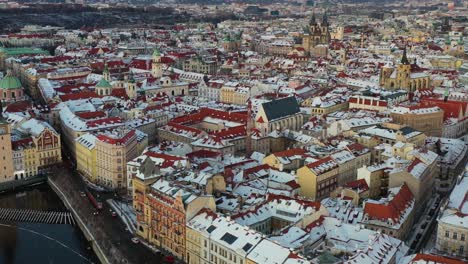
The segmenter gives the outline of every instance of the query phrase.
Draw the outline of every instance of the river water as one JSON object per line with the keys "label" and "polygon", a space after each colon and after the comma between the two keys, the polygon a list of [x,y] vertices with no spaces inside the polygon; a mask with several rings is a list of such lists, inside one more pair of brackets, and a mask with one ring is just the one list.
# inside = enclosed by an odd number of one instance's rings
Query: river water
{"label": "river water", "polygon": [[[45,264],[64,263],[68,264],[99,263],[93,251],[89,248],[89,244],[77,226],[61,224],[50,224],[5,222],[0,220],[0,264],[21,264],[26,263]],[[10,208],[61,211],[65,211],[65,207],[55,193],[46,185],[39,185],[14,193],[0,194],[0,208]]]}

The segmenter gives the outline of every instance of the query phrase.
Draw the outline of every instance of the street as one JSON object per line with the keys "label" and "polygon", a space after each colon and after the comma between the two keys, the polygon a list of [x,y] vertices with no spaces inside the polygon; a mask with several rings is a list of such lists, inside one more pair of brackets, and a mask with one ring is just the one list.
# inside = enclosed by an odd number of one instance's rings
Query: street
{"label": "street", "polygon": [[74,208],[85,222],[99,243],[107,253],[110,263],[163,263],[163,256],[152,251],[140,243],[137,244],[132,241],[133,235],[128,232],[124,223],[117,217],[112,216],[112,211],[110,205],[104,200],[115,197],[113,193],[102,193],[89,189],[93,194],[97,200],[102,202],[103,209],[96,214],[97,210],[92,204],[89,199],[81,194],[87,187],[85,183],[77,173],[66,166],[60,167],[60,174],[57,170],[49,176],[66,191],[65,192],[72,203]]}

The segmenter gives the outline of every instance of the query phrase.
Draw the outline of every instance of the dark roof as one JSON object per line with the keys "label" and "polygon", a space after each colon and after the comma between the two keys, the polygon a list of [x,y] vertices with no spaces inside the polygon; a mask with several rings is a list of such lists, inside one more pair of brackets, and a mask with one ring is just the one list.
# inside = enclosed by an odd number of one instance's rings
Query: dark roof
{"label": "dark roof", "polygon": [[403,135],[405,135],[415,132],[416,130],[410,127],[404,127],[399,130],[401,131]]}
{"label": "dark roof", "polygon": [[275,100],[261,104],[269,121],[276,119],[282,118],[288,116],[293,115],[300,112],[299,104],[294,96],[290,96],[292,97],[288,97],[281,99]]}

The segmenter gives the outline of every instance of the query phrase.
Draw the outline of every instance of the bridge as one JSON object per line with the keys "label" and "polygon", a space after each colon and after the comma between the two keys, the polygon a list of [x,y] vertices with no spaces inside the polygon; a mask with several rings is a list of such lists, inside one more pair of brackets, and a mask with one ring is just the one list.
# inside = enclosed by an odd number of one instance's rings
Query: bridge
{"label": "bridge", "polygon": [[47,176],[45,175],[40,175],[36,176],[30,177],[29,178],[10,181],[4,183],[0,183],[0,193],[9,191],[13,191],[17,189],[22,188],[27,186],[39,184],[47,182]]}
{"label": "bridge", "polygon": [[21,222],[43,223],[48,224],[66,224],[75,225],[75,221],[72,216],[71,212],[46,211],[23,209],[0,208],[0,220],[8,221]]}

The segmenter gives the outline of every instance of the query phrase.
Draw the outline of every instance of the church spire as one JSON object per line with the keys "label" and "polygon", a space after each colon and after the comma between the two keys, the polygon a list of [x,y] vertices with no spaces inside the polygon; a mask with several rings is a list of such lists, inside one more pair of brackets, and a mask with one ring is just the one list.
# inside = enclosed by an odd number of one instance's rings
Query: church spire
{"label": "church spire", "polygon": [[312,25],[316,25],[317,24],[316,19],[315,13],[314,11],[310,19],[309,24]]}
{"label": "church spire", "polygon": [[408,65],[411,63],[409,61],[407,57],[406,45],[403,51],[403,55],[401,60],[401,64]]}
{"label": "church spire", "polygon": [[328,16],[327,11],[325,11],[322,19],[322,25],[324,26],[328,26]]}

